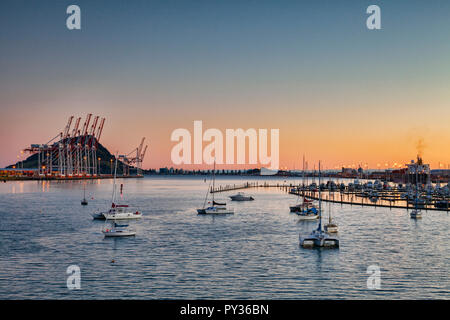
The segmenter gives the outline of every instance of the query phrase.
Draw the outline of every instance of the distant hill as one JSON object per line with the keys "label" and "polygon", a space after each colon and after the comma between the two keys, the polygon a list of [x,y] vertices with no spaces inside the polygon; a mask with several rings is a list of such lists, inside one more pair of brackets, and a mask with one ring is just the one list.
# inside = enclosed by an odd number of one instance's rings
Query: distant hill
{"label": "distant hill", "polygon": [[[112,165],[112,172],[114,172],[114,166],[115,156],[106,149],[102,144],[98,143],[97,153],[97,157],[101,159],[100,162],[100,174],[111,174],[111,159],[113,160]],[[31,168],[35,169],[38,168],[38,155],[37,153],[30,156],[25,160],[23,162],[23,168]],[[123,164],[120,160],[118,163],[117,173],[122,175],[123,169]],[[20,162],[8,166],[7,168],[12,168],[14,165],[17,168],[22,167],[22,163]],[[134,167],[130,166],[130,174],[135,174],[135,170]],[[125,166],[128,167],[128,165]]]}

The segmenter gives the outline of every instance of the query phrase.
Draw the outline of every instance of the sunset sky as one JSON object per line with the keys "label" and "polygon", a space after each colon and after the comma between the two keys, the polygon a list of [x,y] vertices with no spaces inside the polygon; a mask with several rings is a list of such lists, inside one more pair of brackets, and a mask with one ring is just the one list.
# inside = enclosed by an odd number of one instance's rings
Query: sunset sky
{"label": "sunset sky", "polygon": [[[450,0],[414,1],[356,1],[195,0],[125,1],[0,1],[0,168],[13,163],[22,149],[33,143],[45,143],[63,129],[70,115],[85,117],[88,112],[107,118],[101,141],[112,152],[127,153],[137,146],[144,135],[149,145],[143,168],[172,167],[170,152],[175,143],[170,141],[171,132],[179,127],[193,131],[193,120],[202,120],[205,129],[263,128],[280,130],[280,168],[300,168],[303,153],[311,166],[321,158],[326,168],[368,163],[370,168],[408,162],[416,156],[418,140],[423,141],[423,158],[434,167],[450,165]],[[366,29],[366,7],[375,3],[381,7],[382,30]],[[66,29],[66,7],[75,3],[81,7],[81,30]]]}

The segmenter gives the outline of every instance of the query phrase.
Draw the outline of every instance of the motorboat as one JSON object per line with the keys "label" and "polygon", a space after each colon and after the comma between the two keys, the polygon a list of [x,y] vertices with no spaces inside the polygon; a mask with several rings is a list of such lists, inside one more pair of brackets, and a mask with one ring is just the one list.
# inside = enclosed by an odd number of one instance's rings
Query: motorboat
{"label": "motorboat", "polygon": [[105,237],[124,237],[135,236],[136,234],[135,230],[127,227],[129,226],[125,224],[119,224],[115,221],[109,226],[105,226],[102,231]]}
{"label": "motorboat", "polygon": [[239,192],[235,195],[230,196],[231,200],[234,201],[251,201],[255,199],[251,196],[245,194],[241,192]]}

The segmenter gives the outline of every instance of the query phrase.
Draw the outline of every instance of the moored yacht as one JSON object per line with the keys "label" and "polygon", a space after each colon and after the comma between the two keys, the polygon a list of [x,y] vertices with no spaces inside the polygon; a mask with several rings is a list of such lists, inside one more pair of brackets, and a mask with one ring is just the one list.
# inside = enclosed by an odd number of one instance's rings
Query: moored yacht
{"label": "moored yacht", "polygon": [[119,237],[136,236],[136,232],[132,229],[127,227],[129,226],[125,224],[119,224],[115,221],[114,220],[110,226],[105,226],[102,231],[105,237]]}
{"label": "moored yacht", "polygon": [[[229,209],[226,207],[226,203],[220,203],[215,201],[214,199],[215,175],[215,160],[214,163],[214,168],[212,178],[212,188],[208,187],[208,189],[203,206],[203,208],[197,209],[197,213],[200,215],[223,215],[234,214],[234,210],[233,209]],[[208,198],[208,194],[212,192],[212,199],[211,206],[206,207],[206,205]],[[208,204],[210,203],[209,201]]]}
{"label": "moored yacht", "polygon": [[113,202],[111,209],[107,212],[103,213],[104,216],[106,220],[125,220],[138,219],[142,218],[142,213],[136,210],[136,211],[132,210],[128,205],[117,205]]}

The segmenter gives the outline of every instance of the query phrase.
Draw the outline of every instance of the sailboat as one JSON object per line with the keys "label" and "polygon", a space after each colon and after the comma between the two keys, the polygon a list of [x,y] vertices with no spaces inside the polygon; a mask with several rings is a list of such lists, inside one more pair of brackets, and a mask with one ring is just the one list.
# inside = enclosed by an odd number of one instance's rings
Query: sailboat
{"label": "sailboat", "polygon": [[329,217],[328,222],[329,223],[325,224],[324,229],[327,233],[337,233],[338,231],[338,226],[337,224],[333,222],[331,215],[331,204],[329,201]]}
{"label": "sailboat", "polygon": [[[292,213],[296,213],[300,216],[300,220],[313,220],[318,218],[317,210],[313,204],[313,200],[307,199],[304,195],[301,203],[298,202],[300,198],[300,192],[298,188],[298,191],[297,204],[290,206],[290,212]],[[303,168],[302,172],[303,178],[303,186],[304,188],[305,174],[305,159],[303,155]]]}
{"label": "sailboat", "polygon": [[[133,220],[142,218],[142,213],[136,210],[136,211],[132,210],[128,205],[118,204],[115,203],[116,193],[116,185],[117,163],[117,156],[116,156],[113,188],[111,208],[107,212],[103,212],[95,213],[92,215],[94,219],[118,220]],[[121,193],[122,191],[122,185],[121,187]]]}
{"label": "sailboat", "polygon": [[419,200],[418,183],[419,185],[418,176],[418,165],[417,163],[415,167],[416,179],[416,185],[414,201],[414,209],[411,211],[410,216],[413,219],[420,219],[422,218],[422,214],[420,209],[419,208]]}
{"label": "sailboat", "polygon": [[82,202],[81,200],[81,205],[88,205],[88,201],[87,201],[85,196],[86,194],[86,187],[84,183],[84,189],[83,187],[84,191],[84,194]]}
{"label": "sailboat", "polygon": [[[300,234],[299,237],[299,245],[304,248],[320,247],[335,248],[339,248],[339,240],[335,237],[331,236],[322,230],[322,223],[321,188],[319,188],[319,221],[318,228],[314,230],[308,235],[304,235]],[[319,163],[319,186],[320,184],[321,176],[320,165],[320,161]]]}
{"label": "sailboat", "polygon": [[[210,189],[211,183],[208,187],[208,189],[203,206],[203,208],[199,209],[197,209],[198,214],[224,215],[227,214],[234,214],[234,210],[232,209],[227,209],[226,207],[226,203],[222,203],[216,202],[214,198],[215,178],[215,160],[214,162],[214,168],[212,176],[212,189]],[[212,206],[210,206],[206,207],[207,200],[208,198],[208,194],[211,193],[212,190]]]}
{"label": "sailboat", "polygon": [[114,219],[110,225],[111,226],[105,226],[102,231],[105,237],[122,237],[135,236],[136,234],[135,230],[134,229],[128,228],[128,224],[118,224]]}

